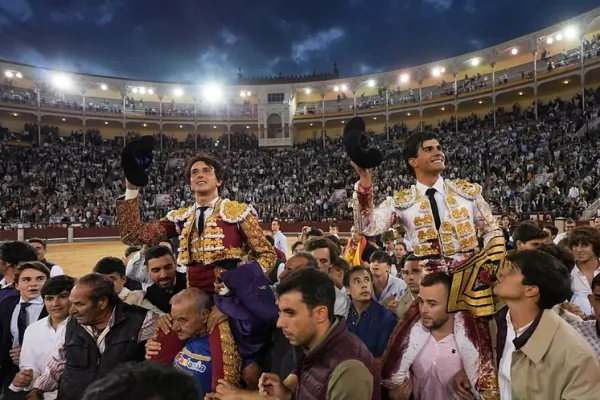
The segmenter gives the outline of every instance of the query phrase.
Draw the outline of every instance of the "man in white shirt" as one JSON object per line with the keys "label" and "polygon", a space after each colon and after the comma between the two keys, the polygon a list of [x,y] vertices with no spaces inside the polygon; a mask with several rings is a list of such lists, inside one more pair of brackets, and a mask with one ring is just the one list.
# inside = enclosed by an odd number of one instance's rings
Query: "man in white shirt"
{"label": "man in white shirt", "polygon": [[592,316],[594,313],[588,297],[592,293],[591,284],[592,280],[600,273],[600,231],[590,226],[577,227],[572,231],[569,237],[570,247],[575,258],[575,267],[571,272],[572,289],[573,295],[570,302],[580,307],[585,316]]}
{"label": "man in white shirt", "polygon": [[559,244],[563,239],[568,238],[569,234],[576,228],[576,224],[574,220],[572,218],[568,218],[566,221],[565,227],[565,231],[559,234],[555,237],[554,242],[555,244]]}
{"label": "man in white shirt", "polygon": [[[75,283],[75,279],[66,275],[50,278],[44,285],[41,291],[48,316],[35,322],[28,327],[25,333],[19,361],[20,372],[14,378],[10,389],[15,392],[28,391],[43,372],[50,359],[51,355],[66,324],[71,305],[69,298],[70,293]],[[56,400],[56,391],[45,394],[45,400]]]}
{"label": "man in white shirt", "polygon": [[389,255],[384,251],[378,250],[373,253],[370,258],[370,269],[373,275],[373,282],[374,288],[373,295],[373,299],[382,305],[386,306],[390,311],[395,312],[399,300],[406,290],[407,286],[403,280],[391,274],[391,264]]}
{"label": "man in white shirt", "polygon": [[[570,290],[568,269],[557,258],[538,250],[523,250],[507,255],[505,267],[499,273],[493,293],[508,304],[494,315],[494,321],[497,326],[496,345],[500,398],[504,400],[519,399],[566,399],[589,400],[596,399],[600,389],[600,367],[591,348],[579,334],[550,308],[566,300]],[[470,398],[473,383],[466,378],[463,370],[454,379],[454,388],[462,399]]]}
{"label": "man in white shirt", "polygon": [[15,376],[19,371],[17,367],[26,328],[39,319],[47,315],[41,294],[41,290],[44,284],[49,277],[49,271],[45,265],[36,261],[21,263],[15,270],[15,288],[19,291],[19,295],[6,297],[0,304],[0,365],[3,380],[2,385],[3,395],[10,399],[11,393],[8,388]]}
{"label": "man in white shirt", "polygon": [[271,226],[272,228],[274,243],[275,241],[274,247],[278,249],[285,255],[287,254],[288,245],[286,236],[280,231],[280,223],[278,219],[274,219]]}
{"label": "man in white shirt", "polygon": [[64,274],[63,268],[51,262],[46,260],[47,244],[45,239],[36,238],[32,238],[27,241],[35,248],[38,255],[38,260],[45,265],[50,271],[50,276],[52,277]]}

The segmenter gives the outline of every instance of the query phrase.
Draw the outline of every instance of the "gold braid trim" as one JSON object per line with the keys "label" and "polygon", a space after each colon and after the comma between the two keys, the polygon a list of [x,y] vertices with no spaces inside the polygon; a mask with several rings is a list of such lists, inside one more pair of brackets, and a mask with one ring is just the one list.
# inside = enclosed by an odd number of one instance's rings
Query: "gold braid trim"
{"label": "gold braid trim", "polygon": [[220,337],[223,356],[223,363],[224,379],[229,382],[237,386],[238,386],[241,381],[241,372],[242,360],[235,343],[228,321],[226,321],[219,324]]}

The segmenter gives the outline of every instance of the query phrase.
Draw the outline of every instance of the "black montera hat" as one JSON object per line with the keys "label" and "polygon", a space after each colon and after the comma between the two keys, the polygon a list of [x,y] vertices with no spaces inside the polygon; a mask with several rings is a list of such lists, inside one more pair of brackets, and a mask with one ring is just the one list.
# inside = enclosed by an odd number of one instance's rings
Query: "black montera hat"
{"label": "black montera hat", "polygon": [[364,120],[360,117],[353,117],[344,128],[344,143],[346,152],[351,160],[360,167],[365,169],[374,168],[380,165],[384,160],[384,155],[380,149],[375,146],[369,135],[365,132],[366,128]]}
{"label": "black montera hat", "polygon": [[148,169],[152,162],[152,152],[155,145],[155,141],[154,137],[150,135],[142,136],[127,143],[121,154],[121,163],[126,179],[132,184],[141,187],[148,185],[148,176],[145,171]]}

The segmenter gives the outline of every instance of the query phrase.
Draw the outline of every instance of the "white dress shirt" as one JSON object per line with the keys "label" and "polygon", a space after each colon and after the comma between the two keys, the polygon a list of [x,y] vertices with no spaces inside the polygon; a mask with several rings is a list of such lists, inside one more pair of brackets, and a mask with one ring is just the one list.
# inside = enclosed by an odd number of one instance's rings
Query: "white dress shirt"
{"label": "white dress shirt", "polygon": [[[583,274],[576,265],[572,270],[571,275],[573,296],[570,302],[580,307],[585,316],[589,316],[594,315],[594,312],[587,296],[592,293],[591,287],[590,283],[584,274]],[[600,267],[594,271],[594,277],[600,273]]]}
{"label": "white dress shirt", "polygon": [[349,297],[336,287],[334,287],[336,296],[334,307],[334,315],[343,317],[346,319],[348,315],[351,302]]}
{"label": "white dress shirt", "polygon": [[417,181],[416,188],[422,195],[426,197],[426,191],[431,188],[434,188],[436,191],[434,195],[434,199],[436,200],[438,211],[441,221],[443,221],[446,214],[448,208],[446,204],[445,197],[445,192],[444,179],[439,175],[438,179],[433,186],[429,187]]}
{"label": "white dress shirt", "polygon": [[198,223],[200,216],[200,208],[201,206],[205,206],[209,207],[204,211],[204,225],[208,219],[212,214],[214,212],[214,208],[219,199],[219,197],[214,198],[209,204],[203,205],[195,204],[196,208],[196,226],[198,229]]}
{"label": "white dress shirt", "polygon": [[384,301],[391,297],[396,301],[403,295],[407,288],[407,284],[401,279],[388,273],[388,278],[387,283],[385,287],[382,291],[381,296],[377,297],[375,291],[373,291],[372,299],[383,305]]}
{"label": "white dress shirt", "polygon": [[[39,296],[34,299],[28,302],[31,304],[27,309],[27,326],[31,325],[38,320],[41,313],[44,308],[44,302],[41,296]],[[19,302],[16,306],[12,314],[11,321],[11,331],[13,346],[20,345],[19,340],[19,335],[18,326],[17,322],[22,303],[27,302],[21,297]]]}
{"label": "white dress shirt", "polygon": [[50,271],[50,277],[61,276],[59,275],[64,275],[64,271],[63,268],[55,264],[56,265],[53,265]]}
{"label": "white dress shirt", "polygon": [[286,255],[288,246],[286,236],[280,231],[278,231],[273,233],[274,245],[276,248]]}
{"label": "white dress shirt", "polygon": [[[29,369],[33,369],[33,378],[28,388],[19,388],[15,387],[11,384],[9,388],[16,393],[24,390],[28,391],[32,389],[35,382],[43,372],[50,360],[53,351],[56,347],[59,339],[63,334],[68,318],[59,324],[56,330],[51,326],[49,316],[31,324],[27,329],[25,333],[19,361],[19,366],[20,370]],[[44,393],[44,400],[52,400],[56,399],[57,391]]]}
{"label": "white dress shirt", "polygon": [[533,321],[518,330],[515,329],[510,318],[510,311],[506,314],[507,328],[507,333],[504,347],[499,367],[498,376],[500,395],[501,400],[512,400],[511,372],[512,360],[512,354],[516,349],[513,340],[518,337],[527,330]]}

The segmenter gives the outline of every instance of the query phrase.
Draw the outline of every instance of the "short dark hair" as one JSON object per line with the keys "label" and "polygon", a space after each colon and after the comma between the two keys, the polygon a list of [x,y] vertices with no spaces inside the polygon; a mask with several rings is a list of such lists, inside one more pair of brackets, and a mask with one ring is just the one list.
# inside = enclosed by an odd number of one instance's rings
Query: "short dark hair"
{"label": "short dark hair", "polygon": [[333,222],[329,224],[329,228],[331,229],[332,228],[338,228],[338,224],[334,222]]}
{"label": "short dark hair", "polygon": [[345,287],[349,287],[350,285],[350,281],[352,277],[352,275],[360,271],[366,271],[372,280],[372,273],[370,269],[362,266],[356,266],[354,267],[349,269],[345,272],[343,280],[343,283]]}
{"label": "short dark hair", "polygon": [[576,223],[574,219],[572,218],[567,218],[566,222],[564,223],[569,224],[574,224]]}
{"label": "short dark hair", "polygon": [[369,262],[375,262],[384,263],[390,265],[391,265],[391,259],[387,252],[380,250],[376,250],[378,251],[373,252],[369,258]]}
{"label": "short dark hair", "polygon": [[295,252],[297,247],[304,244],[303,243],[303,242],[299,240],[295,242],[294,243],[291,248],[292,252]]}
{"label": "short dark hair", "polygon": [[136,246],[128,246],[125,252],[125,257],[129,257],[132,253],[138,252],[142,249],[140,247]]}
{"label": "short dark hair", "polygon": [[600,231],[594,227],[588,226],[582,226],[576,228],[570,233],[569,238],[569,246],[572,247],[580,244],[587,245],[592,245],[593,251],[595,253],[596,257],[600,257]]}
{"label": "short dark hair", "polygon": [[424,276],[421,282],[421,287],[430,287],[436,284],[443,284],[449,294],[452,283],[452,277],[448,274],[439,270],[438,272],[433,272]]}
{"label": "short dark hair", "polygon": [[393,231],[387,230],[382,234],[381,239],[383,243],[385,243],[390,242],[395,240],[394,234]]}
{"label": "short dark hair", "polygon": [[337,246],[338,246],[339,251],[341,252],[342,248],[338,237],[334,235],[328,234],[327,234],[323,236],[328,239],[332,242]]}
{"label": "short dark hair", "polygon": [[198,400],[199,390],[197,385],[192,377],[179,371],[168,365],[155,362],[143,361],[145,362],[131,362],[120,365],[101,378],[92,383],[86,390],[82,400],[111,400],[134,399],[175,400]]}
{"label": "short dark hair", "polygon": [[334,310],[336,294],[333,282],[328,275],[316,269],[309,269],[303,268],[292,272],[281,281],[276,290],[278,298],[287,293],[296,291],[302,294],[303,301],[311,312],[316,306],[327,306],[329,321],[334,322]]}
{"label": "short dark hair", "polygon": [[405,236],[407,232],[406,233],[406,229],[401,225],[397,225],[399,226],[394,227],[394,232],[399,234],[400,235]]}
{"label": "short dark hair", "polygon": [[94,273],[105,275],[111,274],[117,272],[122,279],[126,273],[126,269],[124,264],[122,260],[118,258],[114,257],[105,257],[98,261],[98,262],[93,269]]}
{"label": "short dark hair", "polygon": [[36,250],[29,243],[22,241],[6,241],[1,243],[0,244],[0,259],[14,267],[16,267],[20,262],[36,261],[39,259]]}
{"label": "short dark hair", "polygon": [[47,248],[47,243],[46,239],[38,238],[31,238],[27,240],[30,244],[34,243],[38,243],[42,245],[43,249],[46,250]]}
{"label": "short dark hair", "polygon": [[426,131],[422,131],[413,134],[408,137],[404,143],[404,148],[402,154],[404,160],[409,173],[414,177],[415,173],[412,167],[408,161],[412,158],[417,158],[418,150],[422,148],[423,141],[432,140],[437,140],[436,135],[432,132]]}
{"label": "short dark hair", "polygon": [[556,236],[558,233],[558,228],[554,225],[548,225],[544,226],[544,229],[548,229],[550,232],[551,236]]}
{"label": "short dark hair", "polygon": [[114,287],[112,280],[105,276],[97,273],[92,273],[82,277],[77,280],[76,285],[85,285],[91,287],[90,295],[90,299],[95,306],[102,298],[107,298],[109,306],[113,306],[118,303],[119,299]]}
{"label": "short dark hair", "polygon": [[596,287],[599,287],[600,285],[600,274],[599,274],[595,276],[591,283],[591,290],[594,291]]}
{"label": "short dark hair", "polygon": [[43,263],[36,261],[30,261],[24,262],[19,264],[15,270],[14,278],[14,282],[18,284],[20,276],[25,270],[32,269],[36,270],[46,275],[46,279],[50,279],[50,272],[48,268]]}
{"label": "short dark hair", "polygon": [[332,263],[332,267],[336,268],[336,269],[340,270],[345,273],[349,270],[351,269],[349,263],[344,259],[340,257],[339,257]]}
{"label": "short dark hair", "polygon": [[543,231],[539,224],[534,221],[527,220],[522,222],[518,224],[512,236],[514,242],[521,241],[522,243],[526,243],[532,240],[543,239],[547,238],[547,233]]}
{"label": "short dark hair", "polygon": [[150,247],[146,252],[145,255],[145,265],[147,266],[149,261],[153,259],[160,258],[164,256],[169,255],[175,260],[175,257],[173,253],[168,247],[160,245]]}
{"label": "short dark hair", "polygon": [[309,229],[304,233],[304,238],[307,239],[311,237],[322,237],[324,236],[322,231],[315,227],[311,227],[313,226],[307,228]]}
{"label": "short dark hair", "polygon": [[203,162],[209,166],[213,168],[216,179],[222,183],[225,179],[225,170],[222,164],[215,158],[207,154],[200,154],[193,157],[188,160],[185,168],[184,175],[187,184],[189,184],[191,177],[191,170],[194,164],[198,162]]}
{"label": "short dark hair", "polygon": [[302,258],[306,260],[306,264],[304,268],[318,269],[318,263],[314,256],[312,254],[305,251],[301,251],[291,256],[287,261],[289,261],[296,258]]}
{"label": "short dark hair", "polygon": [[549,309],[558,304],[568,299],[571,292],[571,281],[569,272],[566,266],[558,259],[540,250],[535,249],[533,250],[523,250],[507,254],[506,259],[522,272],[524,285],[537,286],[539,289],[539,297],[538,306],[542,309]]}
{"label": "short dark hair", "polygon": [[305,251],[310,252],[317,249],[325,248],[329,249],[330,262],[333,263],[336,259],[340,257],[340,250],[338,246],[330,240],[326,238],[321,236],[322,237],[313,237],[309,239],[304,242]]}
{"label": "short dark hair", "polygon": [[500,219],[509,218],[510,220],[510,216],[506,214],[502,214],[500,218]]}
{"label": "short dark hair", "polygon": [[42,288],[41,293],[42,297],[50,295],[57,295],[66,291],[70,292],[74,286],[76,281],[73,277],[66,275],[60,275],[48,279]]}
{"label": "short dark hair", "polygon": [[542,251],[556,258],[564,264],[570,272],[571,272],[575,265],[575,259],[572,252],[565,248],[562,248],[557,245],[553,243],[546,243],[536,248],[537,250]]}

